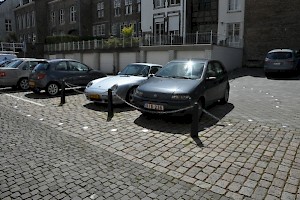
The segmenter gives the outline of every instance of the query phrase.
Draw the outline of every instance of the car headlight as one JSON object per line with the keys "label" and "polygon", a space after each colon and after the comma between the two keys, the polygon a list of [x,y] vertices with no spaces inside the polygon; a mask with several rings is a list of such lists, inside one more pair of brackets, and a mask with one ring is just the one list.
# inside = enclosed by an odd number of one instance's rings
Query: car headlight
{"label": "car headlight", "polygon": [[86,88],[87,88],[93,85],[93,82],[91,81],[87,84]]}
{"label": "car headlight", "polygon": [[115,85],[113,85],[110,89],[113,91],[117,90],[118,86],[116,83]]}
{"label": "car headlight", "polygon": [[177,95],[172,95],[171,99],[174,100],[188,100],[192,98],[188,95],[182,94],[175,94]]}
{"label": "car headlight", "polygon": [[136,89],[135,92],[136,95],[139,96],[143,96],[143,92],[140,91]]}

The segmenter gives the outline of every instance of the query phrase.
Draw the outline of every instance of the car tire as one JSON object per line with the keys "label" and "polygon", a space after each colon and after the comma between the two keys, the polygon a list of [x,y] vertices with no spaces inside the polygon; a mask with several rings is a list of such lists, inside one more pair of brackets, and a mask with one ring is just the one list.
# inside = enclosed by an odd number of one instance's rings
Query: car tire
{"label": "car tire", "polygon": [[59,89],[60,89],[58,84],[56,83],[49,83],[46,88],[46,93],[50,95],[51,96],[55,96],[59,93]]}
{"label": "car tire", "polygon": [[29,88],[29,82],[27,78],[21,78],[18,82],[18,87],[22,90],[28,90]]}
{"label": "car tire", "polygon": [[224,104],[228,103],[229,97],[229,87],[227,86],[224,92],[224,96],[223,97],[220,101],[220,104]]}
{"label": "car tire", "polygon": [[136,89],[136,87],[133,87],[129,89],[127,93],[126,100],[128,103],[133,104],[133,95]]}

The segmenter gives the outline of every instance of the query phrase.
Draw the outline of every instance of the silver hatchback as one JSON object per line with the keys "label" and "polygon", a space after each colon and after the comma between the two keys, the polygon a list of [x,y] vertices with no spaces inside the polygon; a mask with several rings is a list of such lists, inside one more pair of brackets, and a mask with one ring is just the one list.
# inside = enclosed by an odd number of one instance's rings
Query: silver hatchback
{"label": "silver hatchback", "polygon": [[25,90],[29,89],[29,87],[28,78],[30,73],[35,66],[41,62],[45,61],[45,59],[25,58],[18,58],[16,59],[15,59],[10,63],[7,66],[0,68],[0,87],[8,87],[19,88],[23,90]]}
{"label": "silver hatchback", "polygon": [[300,56],[299,52],[296,51],[291,49],[275,49],[273,50],[268,52],[265,59],[264,66],[264,70],[266,77],[269,77],[271,73],[284,72],[296,72],[300,70]]}

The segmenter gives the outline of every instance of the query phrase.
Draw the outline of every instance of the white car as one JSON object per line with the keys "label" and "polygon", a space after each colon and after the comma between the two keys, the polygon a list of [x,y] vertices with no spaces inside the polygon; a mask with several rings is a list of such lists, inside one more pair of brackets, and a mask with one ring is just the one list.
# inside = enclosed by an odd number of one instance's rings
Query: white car
{"label": "white car", "polygon": [[146,63],[132,63],[127,65],[124,69],[115,76],[110,76],[102,78],[97,79],[92,81],[87,85],[85,90],[85,94],[88,100],[99,103],[108,103],[108,90],[112,88],[113,100],[113,104],[122,104],[126,102],[131,103],[133,102],[133,94],[135,90],[143,81],[147,80],[149,76],[156,73],[162,66],[158,64]]}

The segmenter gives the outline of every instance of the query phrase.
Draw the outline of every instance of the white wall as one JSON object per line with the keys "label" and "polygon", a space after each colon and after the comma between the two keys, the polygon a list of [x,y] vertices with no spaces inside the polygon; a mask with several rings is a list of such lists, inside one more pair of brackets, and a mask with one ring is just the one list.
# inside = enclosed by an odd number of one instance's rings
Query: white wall
{"label": "white wall", "polygon": [[94,69],[95,69],[99,70],[100,68],[99,57],[99,53],[84,53],[82,56],[82,62],[91,67]]}
{"label": "white wall", "polygon": [[119,56],[119,71],[120,71],[124,68],[129,64],[132,63],[137,62],[137,57],[135,52],[131,53],[127,53],[129,52],[125,53],[120,53]]}
{"label": "white wall", "polygon": [[146,54],[146,62],[158,64],[165,65],[168,61],[169,63],[169,52],[167,51],[147,51]]}
{"label": "white wall", "polygon": [[142,32],[151,32],[152,28],[153,18],[153,1],[151,0],[141,0],[141,26]]}
{"label": "white wall", "polygon": [[209,59],[211,56],[211,52],[210,50],[206,50],[204,51],[177,51],[176,55],[177,59],[185,59],[198,58],[202,58]]}
{"label": "white wall", "polygon": [[101,53],[100,56],[100,70],[105,73],[110,74],[114,73],[113,72],[114,60],[114,54],[112,53]]}
{"label": "white wall", "polygon": [[245,4],[245,0],[240,0],[240,6],[241,10],[239,11],[233,12],[229,12],[228,9],[228,2],[227,0],[225,1],[219,1],[219,11],[218,15],[219,19],[218,26],[218,35],[223,36],[218,38],[219,42],[220,40],[224,40],[226,39],[227,31],[227,24],[230,23],[240,23],[240,38],[243,39],[244,31],[244,22]]}
{"label": "white wall", "polygon": [[220,60],[224,64],[227,71],[231,71],[238,68],[241,68],[242,66],[243,49],[234,48],[218,46],[213,46],[212,57],[212,59]]}

